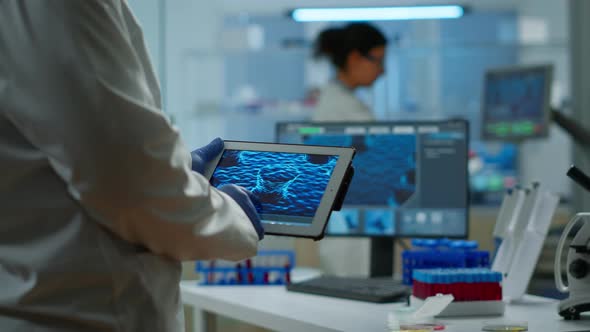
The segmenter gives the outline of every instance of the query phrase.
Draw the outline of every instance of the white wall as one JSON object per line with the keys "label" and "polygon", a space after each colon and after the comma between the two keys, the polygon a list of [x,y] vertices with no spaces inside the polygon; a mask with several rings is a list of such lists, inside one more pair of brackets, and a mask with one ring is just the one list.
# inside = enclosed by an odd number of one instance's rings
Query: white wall
{"label": "white wall", "polygon": [[182,132],[186,142],[192,148],[202,145],[218,135],[220,123],[206,114],[219,103],[223,95],[223,75],[222,60],[219,50],[220,45],[219,41],[220,31],[222,25],[223,15],[217,2],[208,1],[176,0],[166,2],[166,15],[165,46],[167,54],[166,59],[166,77],[168,97],[166,104],[166,111],[172,116]]}
{"label": "white wall", "polygon": [[[560,107],[563,97],[570,97],[568,16],[567,2],[550,0],[526,0],[519,2],[520,24],[520,42],[525,46],[520,49],[519,60],[521,64],[527,64],[550,63],[554,65],[554,78],[552,102],[554,107]],[[570,195],[571,187],[571,181],[564,175],[572,161],[571,146],[572,142],[569,136],[560,128],[553,124],[550,129],[550,136],[546,139],[526,142],[520,147],[520,163],[521,179],[523,183],[539,180],[551,190],[566,195]]]}
{"label": "white wall", "polygon": [[151,62],[154,67],[161,89],[162,107],[166,110],[167,95],[166,72],[166,51],[164,37],[164,28],[166,24],[166,17],[165,4],[164,0],[127,0],[128,3],[134,15],[142,29],[144,38],[146,43]]}
{"label": "white wall", "polygon": [[220,43],[221,28],[224,14],[217,2],[209,1],[176,0],[172,1],[158,0],[129,0],[129,3],[142,27],[152,61],[158,72],[164,99],[163,108],[173,121],[180,129],[189,148],[201,146],[217,136],[223,136],[223,122],[211,113],[217,110],[223,98],[223,70]]}
{"label": "white wall", "polygon": [[160,33],[161,31],[161,19],[160,10],[161,0],[128,0],[128,3],[142,28],[150,56],[152,62],[156,68],[159,76],[163,74],[160,61],[162,57],[161,41],[162,37]]}
{"label": "white wall", "polygon": [[[590,128],[590,98],[590,93],[588,93],[588,87],[590,84],[590,64],[587,62],[590,57],[590,23],[587,18],[590,11],[590,2],[583,0],[569,0],[571,20],[570,28],[572,47],[571,57],[572,93],[573,98],[572,103],[574,114],[579,123],[586,128]],[[574,190],[573,207],[575,212],[590,211],[590,196],[587,191],[583,189],[578,185],[573,185]],[[587,146],[583,147],[576,145],[574,151],[574,161],[576,165],[586,172],[590,172],[590,147]]]}

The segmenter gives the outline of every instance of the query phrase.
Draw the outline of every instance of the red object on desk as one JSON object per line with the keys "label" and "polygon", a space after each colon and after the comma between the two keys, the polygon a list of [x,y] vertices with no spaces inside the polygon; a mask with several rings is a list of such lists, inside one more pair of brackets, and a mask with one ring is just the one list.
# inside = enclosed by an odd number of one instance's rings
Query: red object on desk
{"label": "red object on desk", "polygon": [[437,294],[452,294],[456,301],[494,301],[502,299],[502,289],[500,283],[494,282],[464,283],[452,283],[448,284],[436,283],[426,283],[415,280],[413,282],[413,295],[419,298],[424,299]]}

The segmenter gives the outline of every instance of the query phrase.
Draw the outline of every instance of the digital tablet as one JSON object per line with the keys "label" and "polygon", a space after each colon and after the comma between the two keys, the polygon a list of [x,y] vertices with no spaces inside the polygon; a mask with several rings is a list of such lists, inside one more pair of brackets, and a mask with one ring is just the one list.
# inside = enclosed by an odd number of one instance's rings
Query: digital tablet
{"label": "digital tablet", "polygon": [[355,153],[354,148],[285,144],[245,142],[239,141],[225,141],[224,150],[205,170],[204,174],[213,186],[218,187],[228,184],[235,184],[250,190],[260,201],[259,212],[266,234],[321,239],[332,210],[340,209],[353,173],[351,162]]}

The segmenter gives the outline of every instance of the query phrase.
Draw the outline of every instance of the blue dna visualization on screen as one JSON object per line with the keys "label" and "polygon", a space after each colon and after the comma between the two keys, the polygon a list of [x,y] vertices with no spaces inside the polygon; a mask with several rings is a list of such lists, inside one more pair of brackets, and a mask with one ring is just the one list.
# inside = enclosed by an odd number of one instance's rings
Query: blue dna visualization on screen
{"label": "blue dna visualization on screen", "polygon": [[211,184],[218,187],[228,184],[234,184],[244,187],[252,192],[260,200],[259,212],[263,221],[269,221],[299,224],[304,223],[311,223],[336,165],[338,156],[295,153],[225,150],[211,178]]}
{"label": "blue dna visualization on screen", "polygon": [[363,135],[327,134],[325,135],[311,135],[304,138],[304,144],[313,145],[344,146],[354,146],[357,152],[353,163],[356,168],[364,171],[356,173],[351,182],[349,191],[343,204],[366,205],[380,205],[392,207],[400,206],[408,200],[415,192],[416,148],[416,135]]}
{"label": "blue dna visualization on screen", "polygon": [[331,214],[327,229],[328,235],[383,237],[399,236],[408,237],[416,236],[425,237],[432,236],[463,237],[467,235],[468,180],[467,168],[468,144],[468,125],[466,121],[368,122],[317,123],[311,122],[285,122],[277,124],[277,142],[313,145],[355,147],[356,153],[352,162],[355,172],[341,210]]}

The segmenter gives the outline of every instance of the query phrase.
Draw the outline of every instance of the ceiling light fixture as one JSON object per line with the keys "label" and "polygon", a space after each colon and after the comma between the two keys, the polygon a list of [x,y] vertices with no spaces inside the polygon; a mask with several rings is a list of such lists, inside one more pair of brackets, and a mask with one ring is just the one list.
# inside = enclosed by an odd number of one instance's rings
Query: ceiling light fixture
{"label": "ceiling light fixture", "polygon": [[295,9],[290,12],[292,19],[298,22],[333,21],[375,21],[398,20],[438,19],[452,19],[461,17],[465,12],[464,7],[457,5],[438,5],[436,6],[417,6],[383,7],[366,7],[334,8],[301,8]]}

